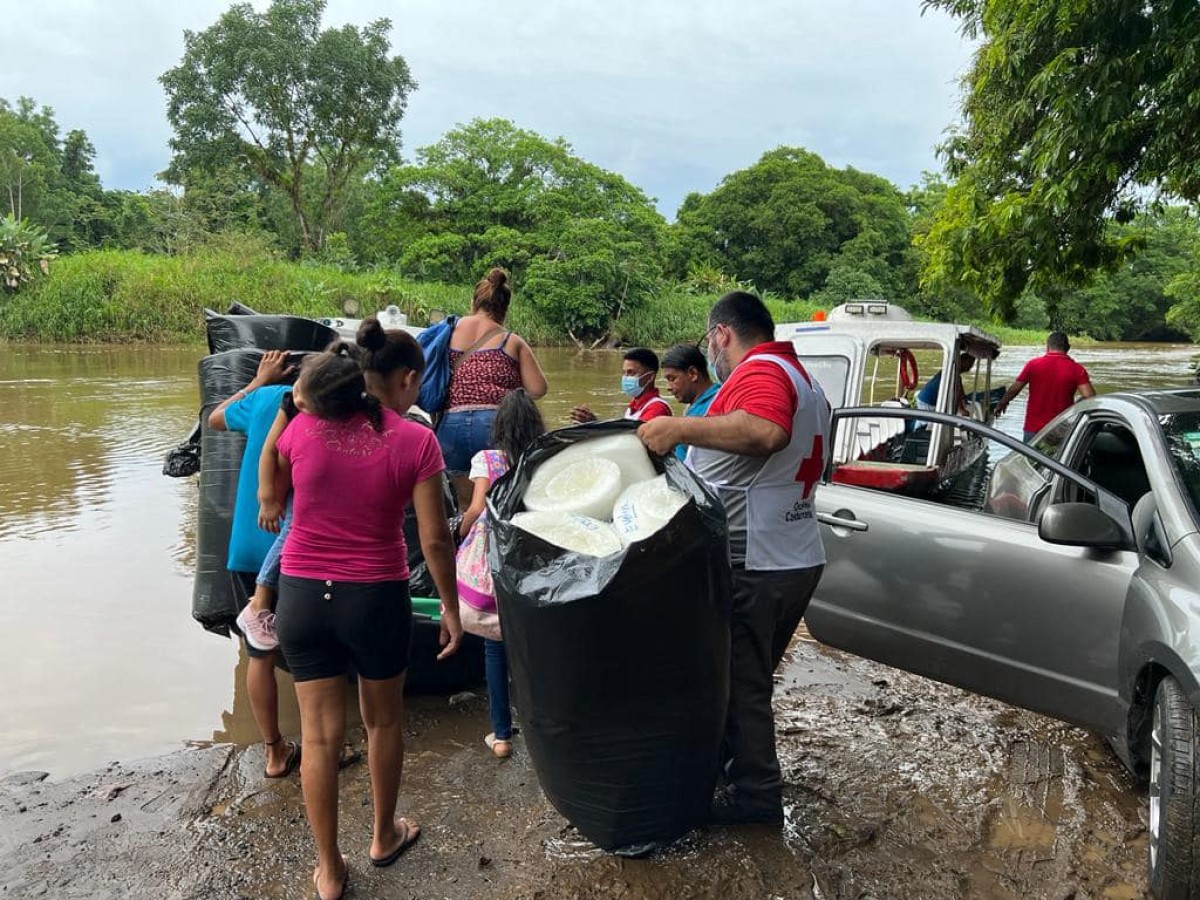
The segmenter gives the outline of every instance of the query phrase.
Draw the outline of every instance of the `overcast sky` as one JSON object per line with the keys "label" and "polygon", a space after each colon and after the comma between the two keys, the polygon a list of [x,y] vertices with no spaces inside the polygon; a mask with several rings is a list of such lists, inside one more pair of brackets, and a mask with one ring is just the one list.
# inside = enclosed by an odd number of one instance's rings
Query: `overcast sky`
{"label": "overcast sky", "polygon": [[[709,192],[726,174],[752,164],[764,151],[780,145],[805,146],[831,163],[879,173],[905,189],[918,181],[922,170],[939,168],[934,148],[957,115],[960,79],[969,65],[971,48],[958,34],[953,21],[940,14],[922,14],[917,0],[393,0],[328,0],[326,26],[390,17],[394,50],[405,57],[418,84],[403,126],[406,157],[472,117],[501,116],[548,137],[563,136],[586,159],[623,175],[652,195],[669,219],[689,191]],[[0,97],[30,96],[55,110],[60,129],[83,128],[98,149],[97,170],[108,188],[146,189],[168,162],[170,133],[158,76],[181,59],[184,29],[203,30],[230,5],[222,0],[48,0],[16,0],[31,8],[4,48],[0,71]]]}

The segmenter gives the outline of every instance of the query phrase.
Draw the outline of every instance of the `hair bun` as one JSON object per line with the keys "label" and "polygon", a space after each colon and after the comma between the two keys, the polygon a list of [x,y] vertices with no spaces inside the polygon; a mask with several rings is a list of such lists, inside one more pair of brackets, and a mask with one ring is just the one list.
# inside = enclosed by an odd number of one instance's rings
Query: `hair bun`
{"label": "hair bun", "polygon": [[507,273],[501,268],[497,267],[491,269],[487,276],[488,282],[492,284],[494,288],[501,287],[505,285],[508,279]]}
{"label": "hair bun", "polygon": [[362,320],[356,335],[356,343],[361,347],[373,352],[383,349],[387,341],[387,336],[377,316],[371,315]]}

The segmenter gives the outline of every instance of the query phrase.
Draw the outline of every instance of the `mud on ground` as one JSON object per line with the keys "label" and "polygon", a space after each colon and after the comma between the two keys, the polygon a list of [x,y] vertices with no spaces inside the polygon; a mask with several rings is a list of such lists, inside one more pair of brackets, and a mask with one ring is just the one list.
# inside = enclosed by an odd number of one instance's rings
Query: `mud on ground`
{"label": "mud on ground", "polygon": [[[745,827],[696,832],[653,860],[624,860],[591,849],[545,801],[518,736],[514,758],[496,762],[481,742],[487,719],[485,697],[417,698],[410,702],[408,754],[400,808],[423,822],[421,841],[391,869],[373,870],[365,860],[370,833],[369,780],[364,763],[342,773],[341,837],[353,871],[350,897],[585,900],[672,898],[860,900],[871,898],[1008,898],[1125,900],[1144,896],[1147,843],[1143,794],[1099,739],[1071,727],[817,646],[801,634],[780,674],[776,707],[787,817],[784,829]],[[129,765],[116,764],[71,781],[53,783],[29,773],[0,781],[0,897],[290,898],[311,896],[312,853],[298,779],[263,781],[261,749],[215,745]]]}

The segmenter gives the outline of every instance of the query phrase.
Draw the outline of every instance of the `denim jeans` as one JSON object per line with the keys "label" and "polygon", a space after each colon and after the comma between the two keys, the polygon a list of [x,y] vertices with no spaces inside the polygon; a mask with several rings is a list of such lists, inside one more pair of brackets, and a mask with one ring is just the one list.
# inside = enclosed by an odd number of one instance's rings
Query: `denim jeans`
{"label": "denim jeans", "polygon": [[503,642],[484,639],[485,669],[489,698],[490,715],[493,732],[497,740],[512,740],[512,719],[509,694],[509,678],[505,646]]}
{"label": "denim jeans", "polygon": [[472,458],[475,454],[492,446],[492,428],[496,413],[496,409],[475,409],[447,412],[438,427],[437,434],[448,474],[466,475],[469,471]]}
{"label": "denim jeans", "polygon": [[278,534],[262,563],[256,580],[257,584],[277,591],[280,575],[281,555],[285,540],[290,527],[292,499],[289,495],[283,521]]}

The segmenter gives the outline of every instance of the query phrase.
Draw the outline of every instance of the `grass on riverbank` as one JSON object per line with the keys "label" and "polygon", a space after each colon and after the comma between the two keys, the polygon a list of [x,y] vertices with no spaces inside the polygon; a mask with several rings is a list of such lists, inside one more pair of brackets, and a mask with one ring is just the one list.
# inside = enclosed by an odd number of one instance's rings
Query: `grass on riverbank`
{"label": "grass on riverbank", "polygon": [[[369,314],[395,303],[414,324],[424,324],[432,310],[462,314],[469,310],[471,287],[412,281],[389,272],[348,273],[333,267],[297,263],[225,249],[214,249],[185,256],[156,256],[133,251],[95,251],[66,256],[54,262],[50,275],[16,295],[0,296],[0,339],[58,342],[202,342],[204,307],[222,311],[235,299],[263,312],[314,317]],[[691,292],[680,286],[670,286],[644,304],[629,310],[613,325],[613,337],[623,345],[643,345],[661,349],[678,342],[699,340],[704,331],[708,311],[718,295]],[[557,332],[517,293],[509,323],[532,344],[541,346],[571,344],[568,336]],[[816,304],[768,298],[767,303],[777,322],[807,321],[818,308]],[[1044,343],[1045,333],[985,324],[983,328],[1011,345]]]}

